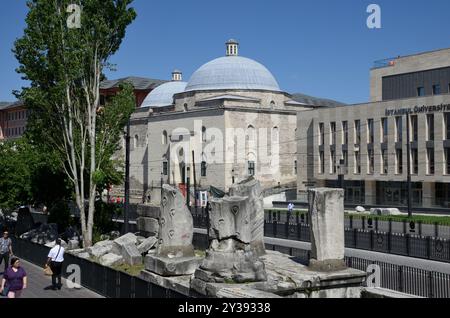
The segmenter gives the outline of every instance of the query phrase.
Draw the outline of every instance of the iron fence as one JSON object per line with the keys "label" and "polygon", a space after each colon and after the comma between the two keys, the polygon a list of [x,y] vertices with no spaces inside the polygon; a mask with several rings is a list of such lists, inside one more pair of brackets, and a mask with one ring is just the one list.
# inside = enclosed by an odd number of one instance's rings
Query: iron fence
{"label": "iron fence", "polygon": [[[81,279],[81,285],[86,288],[91,290],[102,296],[109,298],[187,298],[187,296],[151,283],[139,278],[127,274],[75,256],[67,253],[64,256],[65,260],[63,264],[63,275],[66,279],[71,273],[67,272],[69,265],[78,265],[80,269]],[[13,239],[13,248],[15,255],[36,265],[41,266],[45,263],[49,251],[48,247],[20,239]]]}
{"label": "iron fence", "polygon": [[[430,236],[424,236],[417,234],[409,234],[380,231],[376,229],[375,223],[369,222],[371,225],[365,229],[353,228],[345,228],[345,247],[385,253],[450,263],[450,239],[439,238]],[[298,214],[288,217],[289,222],[280,222],[278,212],[275,212],[270,218],[266,218],[264,228],[266,238],[267,237],[299,241],[310,242],[310,227],[307,215],[302,216]],[[208,218],[204,211],[201,213],[193,213],[194,222],[194,226],[198,228],[207,228]]]}

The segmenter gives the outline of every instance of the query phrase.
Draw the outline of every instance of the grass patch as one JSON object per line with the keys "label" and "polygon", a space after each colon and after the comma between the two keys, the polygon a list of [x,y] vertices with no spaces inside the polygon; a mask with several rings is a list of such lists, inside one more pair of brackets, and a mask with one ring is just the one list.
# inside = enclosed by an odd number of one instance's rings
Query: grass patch
{"label": "grass patch", "polygon": [[351,215],[355,219],[362,219],[363,217],[368,218],[377,219],[381,221],[387,221],[391,220],[395,222],[402,222],[404,221],[409,222],[413,221],[417,223],[421,222],[424,224],[434,224],[450,226],[450,216],[436,216],[414,215],[411,219],[407,215],[403,216],[386,216],[364,215],[352,213],[346,213],[347,217]]}
{"label": "grass patch", "polygon": [[[402,222],[406,220],[408,223],[412,221],[417,222],[415,223],[421,222],[424,224],[433,224],[438,223],[438,225],[450,226],[450,216],[436,216],[418,215],[414,215],[410,219],[407,215],[393,216],[379,216],[363,214],[355,213],[345,212],[346,217],[353,216],[354,219],[362,219],[363,217],[368,218],[377,219],[381,221],[387,221],[391,220],[395,222]],[[268,211],[285,214],[288,212],[287,209],[266,209],[265,212],[268,213],[270,212]],[[298,209],[294,210],[292,216],[295,217],[299,212],[299,215],[305,215],[309,212],[306,210]]]}
{"label": "grass patch", "polygon": [[142,270],[143,271],[145,269],[145,265],[144,264],[136,265],[132,266],[127,264],[122,264],[124,265],[120,265],[112,267],[114,269],[128,274],[132,276],[139,276]]}

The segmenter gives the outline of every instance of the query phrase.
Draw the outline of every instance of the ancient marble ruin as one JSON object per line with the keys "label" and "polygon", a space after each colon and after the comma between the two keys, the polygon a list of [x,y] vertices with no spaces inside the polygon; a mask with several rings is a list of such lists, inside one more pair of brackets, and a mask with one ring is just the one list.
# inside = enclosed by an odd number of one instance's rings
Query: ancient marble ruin
{"label": "ancient marble ruin", "polygon": [[206,252],[206,256],[200,267],[195,273],[195,278],[192,285],[201,288],[202,282],[219,283],[244,283],[262,281],[267,280],[267,275],[264,264],[259,258],[258,251],[252,243],[254,238],[254,232],[255,224],[260,224],[261,220],[254,220],[261,217],[264,224],[264,214],[256,213],[254,203],[259,198],[252,194],[257,193],[260,184],[251,180],[249,184],[243,183],[240,188],[233,189],[232,193],[245,192],[251,194],[251,196],[226,196],[221,199],[213,199],[211,203],[209,238],[211,243],[209,248]]}
{"label": "ancient marble ruin", "polygon": [[250,243],[254,251],[260,256],[266,254],[264,240],[264,214],[265,216],[263,198],[260,183],[253,177],[251,177],[246,180],[234,185],[230,189],[230,196],[248,197],[248,202],[249,216],[251,224],[251,241]]}
{"label": "ancient marble ruin", "polygon": [[168,185],[164,185],[163,188],[159,221],[158,241],[155,255],[147,255],[145,259],[145,266],[148,271],[164,276],[171,276],[188,275],[193,274],[200,263],[201,259],[195,256],[193,244],[193,219],[191,214],[185,204],[185,200],[181,192],[177,189]]}
{"label": "ancient marble ruin", "polygon": [[311,251],[310,268],[320,271],[333,271],[345,269],[346,267],[344,259],[345,248],[344,219],[344,190],[340,189],[319,188],[309,190],[308,195],[311,232]]}

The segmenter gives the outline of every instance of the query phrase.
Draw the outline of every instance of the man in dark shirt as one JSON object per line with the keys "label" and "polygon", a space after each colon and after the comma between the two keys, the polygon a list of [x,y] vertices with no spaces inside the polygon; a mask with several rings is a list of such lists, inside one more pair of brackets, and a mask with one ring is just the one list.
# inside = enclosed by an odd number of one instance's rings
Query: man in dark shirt
{"label": "man in dark shirt", "polygon": [[0,238],[0,266],[3,260],[5,263],[5,273],[9,265],[9,257],[13,255],[12,246],[12,242],[7,231],[5,231],[2,238]]}

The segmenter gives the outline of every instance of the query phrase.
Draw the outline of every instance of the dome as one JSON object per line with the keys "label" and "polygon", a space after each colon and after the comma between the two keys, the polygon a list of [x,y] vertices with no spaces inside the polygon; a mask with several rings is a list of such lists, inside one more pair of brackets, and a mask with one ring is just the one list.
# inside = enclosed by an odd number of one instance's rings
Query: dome
{"label": "dome", "polygon": [[173,104],[173,96],[179,93],[184,92],[187,84],[186,82],[178,81],[171,81],[173,82],[168,82],[161,85],[148,94],[143,103],[142,102],[142,107],[152,107],[150,108],[168,106]]}
{"label": "dome", "polygon": [[207,90],[238,89],[280,91],[280,88],[275,78],[265,66],[251,59],[238,56],[232,55],[230,56],[222,57],[214,60],[200,67],[192,76],[186,87],[186,91]]}

